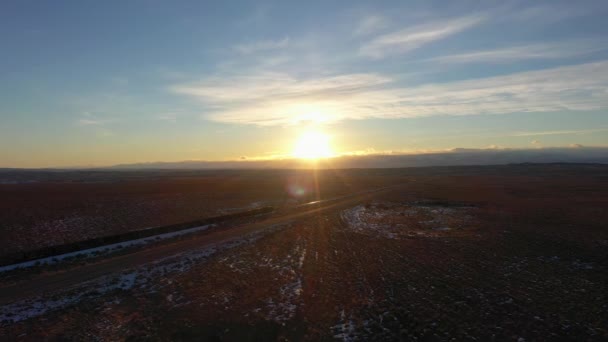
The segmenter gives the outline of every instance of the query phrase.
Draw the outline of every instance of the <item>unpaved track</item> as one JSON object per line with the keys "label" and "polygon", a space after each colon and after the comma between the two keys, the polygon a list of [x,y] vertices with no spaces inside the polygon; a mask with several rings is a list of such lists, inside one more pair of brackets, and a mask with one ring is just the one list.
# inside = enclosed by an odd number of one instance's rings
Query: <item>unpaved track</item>
{"label": "unpaved track", "polygon": [[380,194],[393,190],[401,185],[368,191],[351,195],[338,199],[323,201],[304,207],[300,207],[301,212],[289,212],[281,215],[268,218],[260,222],[225,228],[202,235],[194,235],[188,238],[169,244],[154,246],[123,255],[105,258],[96,262],[53,273],[36,275],[29,279],[0,288],[0,305],[3,305],[36,296],[48,295],[67,290],[75,286],[91,280],[147,264],[157,260],[194,250],[211,247],[239,239],[248,234],[261,231],[277,225],[289,223],[294,220],[323,213],[328,211],[345,209],[364,201],[369,200]]}

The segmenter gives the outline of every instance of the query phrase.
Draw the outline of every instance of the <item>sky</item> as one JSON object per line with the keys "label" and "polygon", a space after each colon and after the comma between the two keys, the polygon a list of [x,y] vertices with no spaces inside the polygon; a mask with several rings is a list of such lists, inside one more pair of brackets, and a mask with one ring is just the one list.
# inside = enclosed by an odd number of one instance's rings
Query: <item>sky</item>
{"label": "sky", "polygon": [[0,167],[50,167],[103,166],[126,163],[195,160],[254,160],[292,157],[302,135],[319,132],[328,140],[334,155],[421,153],[459,148],[482,149],[527,149],[576,146],[608,146],[608,1],[97,1],[6,1],[0,2]]}

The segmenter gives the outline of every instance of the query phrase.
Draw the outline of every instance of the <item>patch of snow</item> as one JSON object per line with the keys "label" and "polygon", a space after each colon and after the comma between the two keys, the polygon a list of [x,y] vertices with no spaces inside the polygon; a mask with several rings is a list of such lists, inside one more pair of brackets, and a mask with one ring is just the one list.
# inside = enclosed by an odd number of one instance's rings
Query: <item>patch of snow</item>
{"label": "patch of snow", "polygon": [[178,231],[160,234],[148,237],[132,240],[91,248],[39,259],[38,259],[0,267],[0,273],[18,269],[26,268],[43,265],[52,265],[67,259],[81,256],[85,258],[95,257],[101,254],[111,253],[124,248],[143,245],[158,241],[163,239],[167,239],[196,232],[203,231],[215,225],[205,225],[203,226],[195,227]]}
{"label": "patch of snow", "polygon": [[56,298],[49,299],[41,298],[37,298],[30,300],[25,300],[0,307],[0,322],[18,322],[30,318],[39,316],[51,311],[63,308],[77,303],[84,299],[97,297],[114,290],[126,290],[133,287],[137,276],[137,272],[130,272],[116,277],[111,280],[99,285],[91,289],[73,292]]}
{"label": "patch of snow", "polygon": [[594,264],[589,262],[582,262],[578,259],[572,262],[572,268],[580,270],[590,270],[594,269]]}
{"label": "patch of snow", "polygon": [[282,277],[287,278],[288,282],[281,286],[279,292],[280,296],[275,300],[272,298],[267,299],[268,314],[266,315],[266,319],[281,323],[291,320],[295,316],[298,305],[299,299],[303,292],[302,279],[302,269],[306,255],[306,248],[298,244],[293,252],[286,259],[288,266],[281,267],[277,270]]}
{"label": "patch of snow", "polygon": [[398,239],[402,237],[417,236],[442,236],[439,234],[461,228],[474,218],[469,214],[472,207],[443,208],[439,207],[409,204],[373,202],[365,205],[359,205],[341,212],[341,219],[353,230],[360,233],[380,236],[391,239]]}
{"label": "patch of snow", "polygon": [[[241,238],[232,240],[213,246],[197,250],[185,252],[161,259],[120,274],[101,277],[78,285],[66,292],[53,296],[49,298],[42,296],[36,298],[23,300],[0,306],[0,322],[16,322],[42,315],[48,312],[74,305],[85,299],[94,299],[115,290],[121,290],[126,291],[135,288],[152,293],[157,291],[157,281],[172,273],[187,271],[197,263],[205,260],[220,251],[255,242],[264,235],[282,228],[285,224],[271,226],[265,230],[252,233]],[[295,309],[289,312],[295,313]]]}
{"label": "patch of snow", "polygon": [[351,317],[346,321],[346,315],[344,309],[341,312],[341,316],[339,324],[335,325],[330,328],[333,334],[334,332],[333,338],[341,340],[347,342],[354,341],[357,339],[355,333],[355,329],[356,327],[354,322]]}

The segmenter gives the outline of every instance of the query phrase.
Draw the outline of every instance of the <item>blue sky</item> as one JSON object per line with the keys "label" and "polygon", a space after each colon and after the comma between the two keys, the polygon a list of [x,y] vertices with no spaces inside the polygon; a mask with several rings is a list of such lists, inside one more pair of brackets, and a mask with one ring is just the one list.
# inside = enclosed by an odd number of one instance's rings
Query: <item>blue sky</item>
{"label": "blue sky", "polygon": [[483,1],[393,1],[246,2],[226,1],[2,1],[0,11],[0,166],[34,167],[47,166],[106,165],[131,162],[289,157],[298,136],[306,130],[320,130],[330,136],[336,154],[411,153],[457,148],[535,148],[576,145],[608,146],[608,26],[605,22],[608,8],[606,1]]}

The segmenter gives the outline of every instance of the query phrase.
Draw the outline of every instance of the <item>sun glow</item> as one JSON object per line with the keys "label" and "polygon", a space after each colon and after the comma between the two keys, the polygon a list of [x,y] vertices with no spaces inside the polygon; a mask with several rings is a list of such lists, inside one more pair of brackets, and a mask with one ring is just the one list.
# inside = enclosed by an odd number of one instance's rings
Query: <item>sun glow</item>
{"label": "sun glow", "polygon": [[310,159],[328,158],[334,156],[330,142],[330,137],[324,133],[316,131],[309,131],[302,134],[296,143],[293,152],[293,156],[297,158]]}

